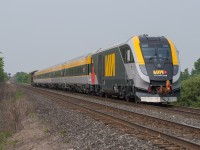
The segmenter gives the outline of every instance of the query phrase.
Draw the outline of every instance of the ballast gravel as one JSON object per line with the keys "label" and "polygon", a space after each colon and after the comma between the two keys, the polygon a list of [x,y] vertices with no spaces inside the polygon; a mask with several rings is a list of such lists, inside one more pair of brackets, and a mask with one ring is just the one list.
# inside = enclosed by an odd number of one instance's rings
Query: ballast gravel
{"label": "ballast gravel", "polygon": [[158,111],[153,110],[145,108],[137,108],[130,105],[131,106],[116,103],[108,101],[103,101],[93,98],[89,98],[83,95],[82,97],[80,94],[75,94],[75,95],[71,93],[61,93],[68,96],[85,100],[92,102],[93,102],[104,105],[109,106],[123,110],[128,110],[126,111],[134,112],[146,115],[148,114],[149,116],[156,117],[162,119],[163,119],[174,122],[186,125],[194,126],[195,127],[200,128],[200,120],[198,119],[190,118],[186,116],[179,114],[174,114],[170,112]]}
{"label": "ballast gravel", "polygon": [[58,143],[62,142],[67,144],[70,149],[78,150],[79,149],[83,150],[86,149],[100,150],[111,149],[115,150],[118,149],[160,149],[157,147],[152,145],[149,141],[143,140],[138,139],[136,136],[129,134],[105,124],[103,122],[94,120],[86,115],[74,110],[69,109],[58,104],[39,94],[33,93],[35,92],[25,90],[26,95],[33,101],[37,102],[38,106],[36,113],[39,117],[41,119],[48,123],[50,127],[49,134],[57,132],[60,137]]}

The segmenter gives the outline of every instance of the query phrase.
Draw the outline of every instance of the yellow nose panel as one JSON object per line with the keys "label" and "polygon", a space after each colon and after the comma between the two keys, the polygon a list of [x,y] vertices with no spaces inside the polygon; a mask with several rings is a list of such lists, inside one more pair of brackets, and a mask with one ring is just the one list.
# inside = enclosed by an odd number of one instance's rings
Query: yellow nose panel
{"label": "yellow nose panel", "polygon": [[167,39],[169,43],[171,48],[172,58],[173,65],[178,65],[179,61],[178,63],[178,57],[177,52],[175,46],[171,40]]}
{"label": "yellow nose panel", "polygon": [[135,52],[137,58],[137,62],[141,65],[144,65],[144,63],[145,65],[144,60],[140,46],[140,42],[138,37],[133,37],[132,40],[134,46]]}

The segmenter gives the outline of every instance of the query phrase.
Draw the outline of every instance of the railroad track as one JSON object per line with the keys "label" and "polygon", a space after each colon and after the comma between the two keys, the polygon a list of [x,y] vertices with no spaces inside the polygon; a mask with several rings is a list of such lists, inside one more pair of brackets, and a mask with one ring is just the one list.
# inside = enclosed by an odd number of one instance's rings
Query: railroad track
{"label": "railroad track", "polygon": [[199,109],[185,107],[170,105],[160,105],[162,106],[149,105],[139,104],[142,105],[142,108],[150,109],[155,111],[164,112],[168,113],[169,112],[172,114],[178,114],[184,116],[188,118],[198,119],[199,121],[200,117]]}
{"label": "railroad track", "polygon": [[197,116],[199,117],[200,115],[200,109],[196,108],[186,107],[180,106],[170,105],[166,105],[162,106],[162,105],[158,107],[163,107],[168,109],[171,110],[183,113],[185,113]]}
{"label": "railroad track", "polygon": [[63,94],[59,93],[55,91],[52,91],[30,87],[29,85],[25,87],[31,90],[40,93],[48,97],[57,103],[59,103],[64,106],[72,109],[76,109],[89,115],[90,115],[96,119],[120,128],[124,130],[129,133],[133,133],[135,135],[139,136],[139,138],[149,140],[154,144],[161,148],[170,149],[183,149],[187,148],[192,149],[200,149],[200,129],[176,123],[146,115],[140,114],[119,109],[92,102],[86,101],[82,99],[69,97]]}
{"label": "railroad track", "polygon": [[[155,104],[157,105],[150,103],[135,103],[127,102],[123,100],[116,99],[108,98],[104,98],[99,96],[89,95],[89,96],[85,94],[81,93],[75,93],[74,91],[73,95],[77,95],[83,97],[94,98],[103,101],[105,101],[120,104],[129,106],[137,108],[148,109],[155,111],[160,111],[169,113],[169,112],[173,114],[179,114],[185,116],[189,118],[200,119],[200,109],[196,108],[192,108],[188,107],[178,106],[167,104]],[[59,92],[63,93],[67,93],[66,92],[60,91],[59,89]],[[53,91],[55,91],[54,89]],[[28,87],[28,84],[27,85]]]}
{"label": "railroad track", "polygon": [[157,105],[150,103],[135,103],[127,102],[123,100],[107,98],[104,98],[97,96],[90,95],[90,96],[84,94],[78,93],[73,93],[73,95],[84,96],[82,97],[87,97],[92,98],[90,97],[103,101],[107,101],[119,104],[121,104],[137,108],[148,109],[156,111],[168,112],[167,113],[169,112],[173,114],[179,114],[187,117],[196,119],[200,119],[200,109],[187,107],[171,105],[167,104],[155,104]]}

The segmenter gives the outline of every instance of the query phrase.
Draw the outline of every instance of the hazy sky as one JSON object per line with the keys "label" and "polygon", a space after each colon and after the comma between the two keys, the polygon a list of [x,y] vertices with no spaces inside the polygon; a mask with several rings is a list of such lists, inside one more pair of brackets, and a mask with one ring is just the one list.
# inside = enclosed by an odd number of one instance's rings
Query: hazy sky
{"label": "hazy sky", "polygon": [[0,51],[5,59],[5,71],[13,74],[20,71],[29,72],[38,69],[42,69],[51,66],[96,50],[100,48],[114,43],[123,41],[134,35],[146,34],[153,35],[163,35],[169,38],[174,42],[180,53],[181,65],[182,70],[188,67],[191,71],[193,64],[200,56],[200,0],[112,0],[28,0],[0,0]]}

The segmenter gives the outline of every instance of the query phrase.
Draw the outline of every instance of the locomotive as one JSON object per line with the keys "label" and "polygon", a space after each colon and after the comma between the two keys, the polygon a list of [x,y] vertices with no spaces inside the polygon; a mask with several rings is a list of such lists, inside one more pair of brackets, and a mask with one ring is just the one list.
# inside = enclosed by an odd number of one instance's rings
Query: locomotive
{"label": "locomotive", "polygon": [[176,101],[180,93],[180,67],[178,55],[178,52],[173,42],[169,39],[163,36],[155,37],[150,37],[147,35],[141,35],[137,36],[134,36],[127,40],[121,43],[97,50],[96,52],[90,53],[72,60],[53,66],[43,70],[32,72],[32,85],[51,88],[55,88],[72,91],[76,91],[91,94],[91,93],[107,97],[114,96],[124,98],[128,101],[133,99],[137,102],[148,102],[153,103],[172,102]]}

